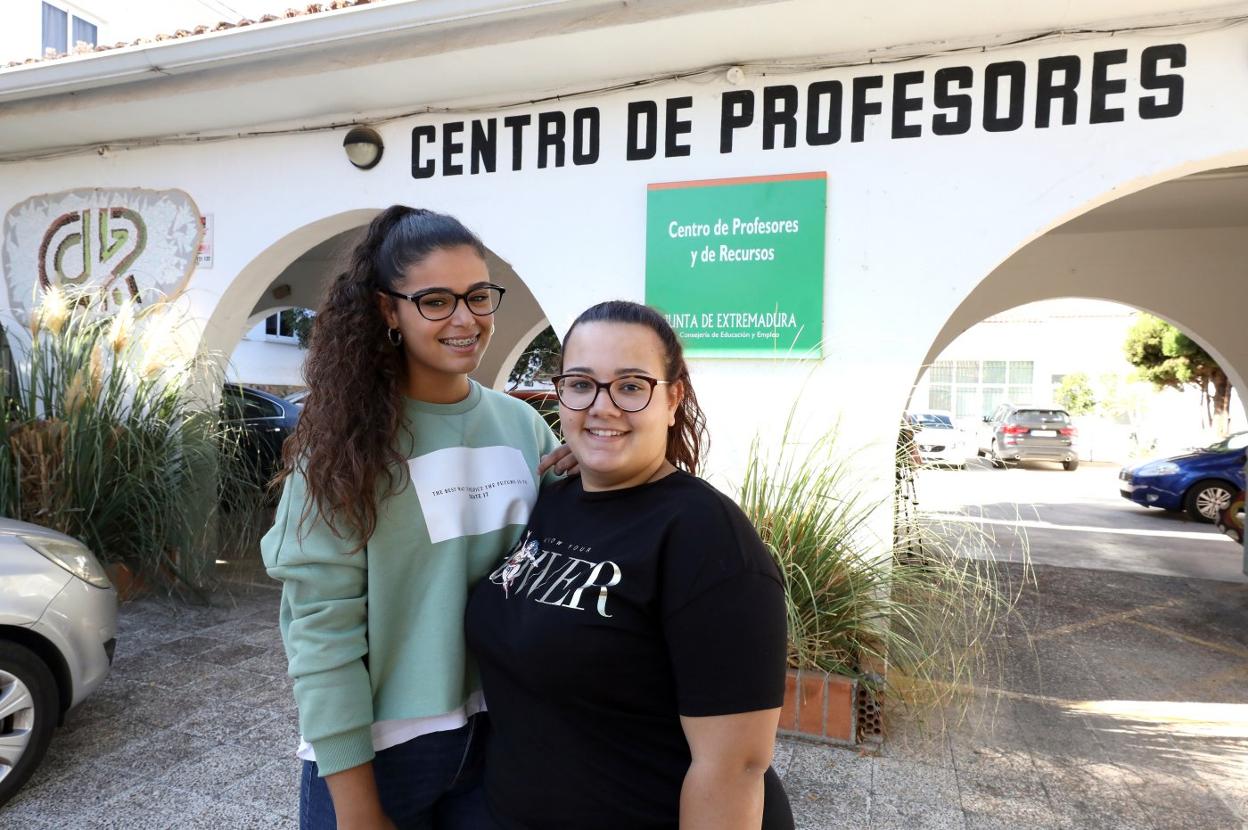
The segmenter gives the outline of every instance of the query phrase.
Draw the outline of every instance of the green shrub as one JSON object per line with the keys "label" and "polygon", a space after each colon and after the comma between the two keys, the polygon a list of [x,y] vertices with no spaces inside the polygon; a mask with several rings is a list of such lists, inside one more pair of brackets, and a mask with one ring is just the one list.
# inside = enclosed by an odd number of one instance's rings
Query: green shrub
{"label": "green shrub", "polygon": [[[786,589],[789,631],[788,660],[791,668],[816,669],[858,677],[883,693],[910,704],[943,706],[986,673],[989,652],[985,647],[1013,605],[1001,587],[994,563],[970,555],[989,542],[975,524],[939,525],[905,511],[894,512],[894,539],[885,543],[871,528],[885,505],[868,497],[851,454],[840,449],[835,428],[808,444],[794,444],[787,426],[778,449],[767,451],[756,438],[751,448],[739,501],[779,563]],[[906,453],[899,452],[899,498],[905,495],[901,476],[910,474]]]}
{"label": "green shrub", "polygon": [[1096,408],[1097,400],[1087,374],[1082,372],[1068,374],[1063,377],[1055,394],[1056,402],[1074,416],[1090,414]]}
{"label": "green shrub", "polygon": [[220,383],[219,362],[206,357],[180,359],[177,339],[185,332],[170,301],[127,304],[109,314],[89,299],[52,290],[31,317],[29,346],[16,348],[16,371],[0,446],[0,511],[6,516],[40,524],[79,538],[105,563],[124,562],[150,585],[198,590],[209,586],[217,544],[239,531],[239,518],[220,513],[221,492],[229,492],[238,503],[260,489],[241,475],[237,439],[203,403],[202,394]]}

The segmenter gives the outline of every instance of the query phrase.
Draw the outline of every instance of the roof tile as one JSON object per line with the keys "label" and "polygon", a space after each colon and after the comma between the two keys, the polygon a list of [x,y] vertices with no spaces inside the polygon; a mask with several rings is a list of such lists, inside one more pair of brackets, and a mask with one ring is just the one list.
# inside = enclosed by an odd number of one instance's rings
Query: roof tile
{"label": "roof tile", "polygon": [[289,8],[279,15],[266,14],[255,20],[245,18],[236,22],[221,21],[213,25],[200,24],[189,29],[185,28],[178,29],[172,33],[161,33],[151,37],[137,39],[132,42],[119,42],[111,46],[106,44],[93,46],[81,41],[69,52],[55,54],[51,49],[41,58],[31,58],[15,61],[2,65],[0,69],[52,61],[73,55],[91,54],[171,40],[191,38],[210,33],[255,25],[262,25],[273,22],[375,3],[382,0],[334,0],[329,3],[313,3],[301,8]]}

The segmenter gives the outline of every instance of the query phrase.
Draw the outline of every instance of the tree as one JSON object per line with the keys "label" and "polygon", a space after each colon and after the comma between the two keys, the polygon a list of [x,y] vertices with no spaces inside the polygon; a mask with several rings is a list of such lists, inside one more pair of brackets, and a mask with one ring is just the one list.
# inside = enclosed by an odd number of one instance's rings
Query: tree
{"label": "tree", "polygon": [[534,338],[517,360],[511,371],[508,380],[509,388],[514,388],[531,384],[535,379],[551,377],[558,372],[561,350],[561,345],[552,327],[548,326]]}
{"label": "tree", "polygon": [[1097,387],[1099,391],[1097,408],[1103,416],[1118,424],[1128,425],[1133,423],[1142,405],[1139,394],[1133,385],[1125,383],[1125,378],[1115,371],[1099,375]]}
{"label": "tree", "polygon": [[1148,314],[1141,314],[1139,321],[1130,329],[1124,349],[1127,360],[1136,368],[1139,378],[1151,382],[1157,389],[1168,388],[1181,389],[1186,386],[1193,386],[1201,390],[1204,421],[1224,437],[1228,432],[1231,384],[1226,374],[1213,358],[1200,346],[1172,325]]}
{"label": "tree", "polygon": [[286,315],[288,319],[284,322],[294,331],[301,349],[307,349],[310,341],[315,312],[305,308],[286,309],[281,314]]}
{"label": "tree", "polygon": [[1095,396],[1087,375],[1081,371],[1063,376],[1056,394],[1057,400],[1066,411],[1073,415],[1084,415],[1092,412],[1096,405]]}

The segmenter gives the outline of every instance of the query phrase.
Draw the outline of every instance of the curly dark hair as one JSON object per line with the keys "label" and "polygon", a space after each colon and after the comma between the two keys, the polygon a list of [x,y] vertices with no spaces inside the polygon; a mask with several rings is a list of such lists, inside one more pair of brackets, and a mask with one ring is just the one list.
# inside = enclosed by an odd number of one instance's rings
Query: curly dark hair
{"label": "curly dark hair", "polygon": [[675,466],[695,475],[703,455],[710,445],[705,416],[698,403],[680,340],[666,319],[656,310],[648,306],[630,301],[613,300],[596,304],[580,314],[569,329],[562,343],[562,354],[566,354],[569,338],[579,324],[594,322],[611,322],[641,325],[651,329],[658,337],[664,349],[666,381],[681,382],[683,394],[675,413],[675,423],[668,429],[666,459]]}
{"label": "curly dark hair", "polygon": [[402,420],[407,368],[403,350],[391,344],[378,301],[379,289],[392,289],[407,269],[438,250],[468,245],[485,259],[485,248],[479,239],[454,217],[395,204],[374,217],[362,242],[353,250],[347,270],[336,277],[328,288],[313,323],[304,372],[309,391],[299,423],[283,450],[283,468],[275,481],[280,482],[298,468],[306,479],[310,497],[301,522],[315,512],[335,534],[345,538],[344,531],[356,537],[356,550],[361,550],[377,526],[378,501],[398,492],[403,484],[404,461],[395,444]]}

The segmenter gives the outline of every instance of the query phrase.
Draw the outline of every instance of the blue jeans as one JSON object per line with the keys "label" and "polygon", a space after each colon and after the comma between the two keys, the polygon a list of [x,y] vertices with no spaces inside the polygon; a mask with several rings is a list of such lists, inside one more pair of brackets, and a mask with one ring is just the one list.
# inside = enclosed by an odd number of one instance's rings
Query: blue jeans
{"label": "blue jeans", "polygon": [[[455,730],[431,733],[378,752],[372,763],[383,810],[399,830],[495,830],[498,825],[491,819],[485,804],[483,773],[485,746],[489,731],[488,715],[480,714],[471,717],[465,726]],[[300,830],[336,830],[336,818],[330,793],[314,762],[303,763],[300,798]]]}

